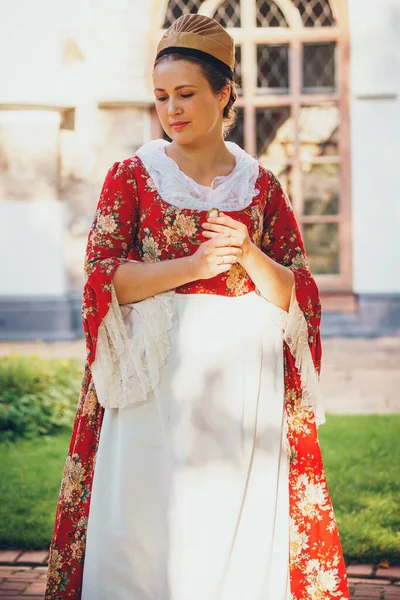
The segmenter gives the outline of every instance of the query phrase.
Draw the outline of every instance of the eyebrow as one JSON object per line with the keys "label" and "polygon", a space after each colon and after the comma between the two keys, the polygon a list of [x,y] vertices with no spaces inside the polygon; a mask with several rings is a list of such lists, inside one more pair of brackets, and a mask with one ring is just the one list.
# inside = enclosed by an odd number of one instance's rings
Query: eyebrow
{"label": "eyebrow", "polygon": [[[182,88],[189,87],[195,87],[196,89],[196,86],[192,84],[185,84],[178,86],[173,89],[178,90]],[[155,91],[166,91],[162,88],[155,88],[154,92]]]}

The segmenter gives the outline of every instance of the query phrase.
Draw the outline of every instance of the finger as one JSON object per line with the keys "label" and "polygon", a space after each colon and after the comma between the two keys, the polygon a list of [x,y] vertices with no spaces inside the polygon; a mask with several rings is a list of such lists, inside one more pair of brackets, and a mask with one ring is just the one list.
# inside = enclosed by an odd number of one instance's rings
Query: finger
{"label": "finger", "polygon": [[238,256],[228,254],[223,256],[218,257],[219,261],[218,263],[219,265],[222,264],[224,265],[229,264],[236,264],[238,261]]}
{"label": "finger", "polygon": [[218,232],[223,234],[228,235],[229,233],[234,231],[234,229],[225,225],[220,225],[216,223],[203,223],[202,225],[203,229],[210,231]]}
{"label": "finger", "polygon": [[[234,236],[226,238],[229,240],[229,245],[232,246],[241,247],[243,243],[241,239],[237,238]],[[203,232],[202,235],[210,240],[218,238],[221,234],[216,233],[212,232]]]}
{"label": "finger", "polygon": [[212,231],[205,231],[201,234],[205,237],[212,238],[221,237],[225,237],[231,239],[232,237],[230,234],[226,235],[225,233],[225,235],[218,232]]}
{"label": "finger", "polygon": [[240,246],[234,238],[227,237],[218,235],[217,234],[214,238],[210,239],[206,242],[204,243],[210,242],[210,244],[216,248],[229,247],[240,247]]}
{"label": "finger", "polygon": [[243,252],[241,248],[231,247],[228,247],[224,248],[219,248],[217,251],[217,256],[237,256],[237,257],[241,256]]}
{"label": "finger", "polygon": [[208,219],[208,223],[222,225],[224,225],[233,229],[236,229],[240,227],[241,223],[235,220],[231,217],[224,214],[225,213],[219,213],[221,214],[217,217],[213,217]]}

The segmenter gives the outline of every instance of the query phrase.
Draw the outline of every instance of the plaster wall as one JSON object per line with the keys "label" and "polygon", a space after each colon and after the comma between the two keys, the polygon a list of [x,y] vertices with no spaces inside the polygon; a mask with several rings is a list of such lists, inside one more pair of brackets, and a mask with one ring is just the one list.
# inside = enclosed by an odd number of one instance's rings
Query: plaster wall
{"label": "plaster wall", "polygon": [[354,291],[359,294],[366,293],[400,293],[400,170],[399,166],[400,144],[400,0],[349,0],[351,54],[350,58],[351,76],[351,146],[353,249],[354,269]]}

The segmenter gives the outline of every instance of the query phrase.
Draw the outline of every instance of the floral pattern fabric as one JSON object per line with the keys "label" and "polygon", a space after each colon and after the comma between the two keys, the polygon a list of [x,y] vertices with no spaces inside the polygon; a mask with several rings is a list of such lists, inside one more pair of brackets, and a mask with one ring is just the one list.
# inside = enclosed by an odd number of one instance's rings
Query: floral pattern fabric
{"label": "floral pattern fabric", "polygon": [[[95,357],[98,330],[110,307],[113,276],[117,267],[128,259],[149,262],[173,259],[193,254],[203,240],[201,223],[206,220],[206,211],[173,207],[160,197],[149,174],[138,156],[113,165],[106,177],[88,239],[85,266],[86,279],[83,297],[82,314],[87,350],[87,357],[80,395],[58,501],[50,554],[45,600],[80,599],[91,490],[104,409],[98,403],[91,373],[91,366]],[[303,407],[300,376],[288,346],[284,343],[285,403],[288,442],[290,449],[289,497],[290,507],[290,577],[292,600],[349,600],[346,572],[338,530],[328,490],[318,438],[314,412]],[[321,309],[317,287],[307,265],[303,243],[290,202],[275,176],[260,166],[256,185],[257,193],[248,207],[229,214],[247,225],[252,241],[276,261],[290,268],[294,272],[296,299],[307,322],[309,346],[316,371],[320,372],[321,358],[320,327]],[[208,280],[199,280],[176,288],[176,293],[194,293],[238,296],[254,290],[256,286],[241,265],[234,265],[229,271]]]}

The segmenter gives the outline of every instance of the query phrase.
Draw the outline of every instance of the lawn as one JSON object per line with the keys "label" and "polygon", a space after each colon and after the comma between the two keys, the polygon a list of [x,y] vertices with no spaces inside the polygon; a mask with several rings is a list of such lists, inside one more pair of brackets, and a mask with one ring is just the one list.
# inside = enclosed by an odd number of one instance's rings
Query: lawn
{"label": "lawn", "polygon": [[0,548],[5,549],[17,548],[26,549],[44,549],[48,547],[54,523],[56,504],[61,482],[62,473],[67,453],[70,436],[70,432],[59,434],[53,437],[44,437],[40,439],[29,440],[20,440],[14,443],[0,443],[0,460],[1,468],[0,491]]}
{"label": "lawn", "polygon": [[[391,564],[400,562],[400,514],[398,507],[400,496],[400,415],[340,416],[328,415],[327,422],[319,431],[330,491],[347,562],[359,561],[376,563],[386,558]],[[61,477],[69,441],[69,432],[40,440],[20,441],[13,444],[0,443],[0,461],[2,473],[0,485],[0,548],[47,549],[51,535]]]}
{"label": "lawn", "polygon": [[386,558],[391,564],[400,562],[400,514],[399,510],[400,488],[400,415],[327,416],[327,423],[319,429],[320,440],[329,487],[347,562],[378,562]]}

